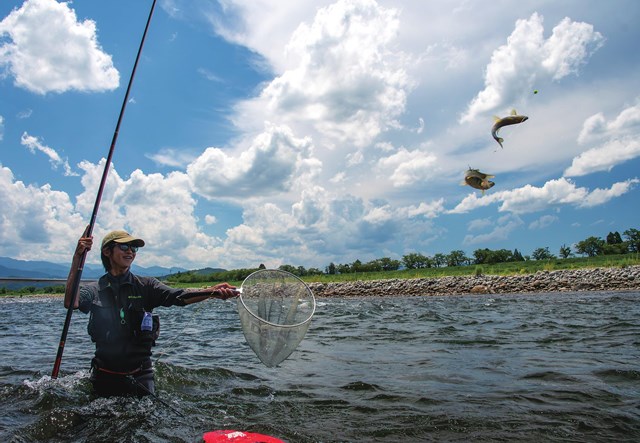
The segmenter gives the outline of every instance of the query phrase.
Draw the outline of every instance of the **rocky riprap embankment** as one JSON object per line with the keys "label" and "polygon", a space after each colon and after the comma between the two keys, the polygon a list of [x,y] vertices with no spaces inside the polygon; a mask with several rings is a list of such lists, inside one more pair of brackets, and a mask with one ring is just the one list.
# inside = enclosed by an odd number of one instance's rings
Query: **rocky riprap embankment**
{"label": "rocky riprap embankment", "polygon": [[541,271],[531,274],[503,276],[493,275],[465,276],[456,276],[433,278],[394,279],[332,283],[310,283],[309,286],[316,297],[413,296],[476,294],[541,293],[546,292],[640,290],[640,266],[629,266],[621,268],[602,268],[571,270]]}

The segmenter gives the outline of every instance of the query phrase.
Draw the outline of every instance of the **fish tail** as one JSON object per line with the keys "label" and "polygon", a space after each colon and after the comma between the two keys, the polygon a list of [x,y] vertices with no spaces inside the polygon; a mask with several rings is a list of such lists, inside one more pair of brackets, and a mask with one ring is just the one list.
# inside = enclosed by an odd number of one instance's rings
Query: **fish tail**
{"label": "fish tail", "polygon": [[504,139],[500,137],[498,137],[497,140],[501,148],[503,148],[502,141],[503,143]]}

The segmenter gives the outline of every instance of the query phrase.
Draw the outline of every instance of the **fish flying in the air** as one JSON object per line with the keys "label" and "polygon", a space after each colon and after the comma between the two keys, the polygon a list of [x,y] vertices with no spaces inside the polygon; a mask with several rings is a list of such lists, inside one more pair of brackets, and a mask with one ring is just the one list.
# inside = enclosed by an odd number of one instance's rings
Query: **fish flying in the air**
{"label": "fish flying in the air", "polygon": [[483,173],[476,169],[469,168],[466,172],[464,180],[460,184],[469,186],[476,189],[481,190],[483,195],[485,191],[489,189],[495,185],[495,183],[487,179],[492,178],[496,177],[493,175]]}
{"label": "fish flying in the air", "polygon": [[528,119],[528,117],[523,115],[518,115],[515,109],[513,109],[510,115],[506,117],[501,118],[494,116],[495,122],[492,128],[492,134],[493,138],[497,141],[501,148],[503,148],[502,142],[504,141],[503,138],[499,137],[497,133],[499,129],[505,126],[522,123]]}

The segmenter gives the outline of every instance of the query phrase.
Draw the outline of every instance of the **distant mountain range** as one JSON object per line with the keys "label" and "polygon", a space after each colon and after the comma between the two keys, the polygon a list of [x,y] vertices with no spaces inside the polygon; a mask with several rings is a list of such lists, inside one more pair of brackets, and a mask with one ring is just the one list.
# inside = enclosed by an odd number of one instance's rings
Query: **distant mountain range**
{"label": "distant mountain range", "polygon": [[[68,276],[70,264],[60,264],[44,261],[28,261],[20,260],[4,257],[0,257],[0,278],[21,278],[66,279]],[[168,268],[157,266],[147,268],[135,265],[132,266],[132,272],[138,275],[160,277],[166,276],[172,273],[184,272],[188,269],[174,267]],[[82,275],[82,279],[96,279],[104,274],[104,267],[100,266],[85,264]]]}

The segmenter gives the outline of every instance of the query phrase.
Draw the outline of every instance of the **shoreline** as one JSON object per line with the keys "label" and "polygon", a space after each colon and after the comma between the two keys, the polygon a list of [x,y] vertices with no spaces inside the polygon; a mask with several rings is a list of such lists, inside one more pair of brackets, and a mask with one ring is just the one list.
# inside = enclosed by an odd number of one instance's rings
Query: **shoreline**
{"label": "shoreline", "polygon": [[540,271],[530,274],[502,276],[496,275],[462,276],[452,276],[432,278],[397,279],[327,283],[309,283],[308,285],[316,297],[386,297],[433,296],[484,294],[514,294],[564,292],[607,291],[617,291],[640,290],[640,265],[619,268],[588,268],[572,270]]}
{"label": "shoreline", "polygon": [[[511,294],[601,291],[627,291],[640,290],[640,265],[605,268],[587,268],[571,270],[539,271],[533,274],[511,275],[445,276],[447,277],[368,280],[323,283],[319,282],[307,283],[316,298],[338,297],[387,297],[432,296],[485,294]],[[1,296],[0,299],[19,298],[63,298],[65,294],[23,294]]]}

